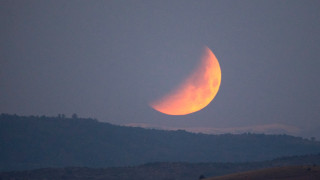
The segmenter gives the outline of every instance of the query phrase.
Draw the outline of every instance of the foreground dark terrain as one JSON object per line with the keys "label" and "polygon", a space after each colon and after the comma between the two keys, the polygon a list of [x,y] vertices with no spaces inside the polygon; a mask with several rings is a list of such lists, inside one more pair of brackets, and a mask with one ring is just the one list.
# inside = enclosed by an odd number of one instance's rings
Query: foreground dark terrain
{"label": "foreground dark terrain", "polygon": [[[234,173],[273,167],[282,167],[282,168],[290,166],[305,165],[302,167],[311,167],[311,169],[305,168],[303,170],[299,170],[299,174],[292,174],[293,171],[289,168],[287,171],[283,171],[284,174],[298,176],[305,175],[304,170],[306,173],[315,172],[319,176],[319,169],[317,164],[320,164],[320,154],[316,155],[297,156],[281,158],[270,161],[243,163],[151,163],[139,166],[129,167],[99,168],[99,169],[79,167],[61,168],[48,168],[26,171],[16,171],[0,173],[0,179],[5,180],[13,179],[18,180],[41,180],[45,179],[56,180],[76,180],[78,179],[83,180],[87,179],[96,180],[108,179],[109,180],[185,180],[198,180],[200,176],[209,177],[214,177]],[[277,168],[273,170],[261,171],[257,173],[250,172],[250,176],[253,176],[264,175],[264,178],[270,172],[277,172]],[[242,174],[231,175],[237,178]],[[289,176],[294,180],[293,176]]]}
{"label": "foreground dark terrain", "polygon": [[195,134],[180,130],[178,131],[168,131],[116,126],[111,124],[99,122],[93,119],[87,119],[75,117],[67,118],[61,115],[57,117],[18,116],[16,115],[0,114],[0,171],[25,170],[44,168],[84,167],[97,168],[132,166],[154,162],[188,162],[192,163],[203,162],[238,162],[263,161],[285,156],[291,156],[309,154],[318,154],[320,151],[320,142],[286,135],[243,134],[239,135],[224,134],[226,135],[215,135]]}
{"label": "foreground dark terrain", "polygon": [[252,171],[233,174],[222,176],[204,179],[205,180],[249,180],[247,179],[254,180],[268,180],[272,179],[281,180],[319,180],[320,178],[320,166],[289,166],[287,167],[282,167],[270,168]]}

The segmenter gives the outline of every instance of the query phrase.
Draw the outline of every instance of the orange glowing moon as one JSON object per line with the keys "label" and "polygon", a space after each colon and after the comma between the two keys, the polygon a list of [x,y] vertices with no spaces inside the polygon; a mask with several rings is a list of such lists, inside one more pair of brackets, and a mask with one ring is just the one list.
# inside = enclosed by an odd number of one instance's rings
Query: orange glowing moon
{"label": "orange glowing moon", "polygon": [[162,113],[170,115],[184,115],[192,113],[200,110],[207,106],[215,97],[219,89],[221,81],[221,71],[219,63],[216,57],[208,47],[205,47],[203,54],[202,53],[201,61],[198,67],[185,79],[183,83],[176,87],[173,91],[149,104],[154,109]]}

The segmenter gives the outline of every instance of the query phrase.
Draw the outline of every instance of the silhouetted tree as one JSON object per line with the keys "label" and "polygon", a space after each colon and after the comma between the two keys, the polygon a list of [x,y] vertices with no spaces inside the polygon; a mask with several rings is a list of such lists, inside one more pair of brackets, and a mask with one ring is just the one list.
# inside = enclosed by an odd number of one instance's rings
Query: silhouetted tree
{"label": "silhouetted tree", "polygon": [[78,117],[78,116],[75,112],[72,116],[73,119],[77,119]]}
{"label": "silhouetted tree", "polygon": [[62,119],[66,117],[64,114],[58,114],[58,118],[62,118]]}
{"label": "silhouetted tree", "polygon": [[199,180],[201,180],[205,178],[205,176],[204,175],[200,175]]}

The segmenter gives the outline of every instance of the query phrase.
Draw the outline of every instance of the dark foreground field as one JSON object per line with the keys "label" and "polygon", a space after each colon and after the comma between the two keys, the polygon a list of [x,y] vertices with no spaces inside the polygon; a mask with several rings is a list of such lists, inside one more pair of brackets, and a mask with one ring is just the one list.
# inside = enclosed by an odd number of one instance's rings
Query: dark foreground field
{"label": "dark foreground field", "polygon": [[320,178],[320,166],[291,166],[287,167],[282,167],[270,168],[258,170],[239,173],[222,176],[209,178],[203,180],[249,180],[247,179],[254,180],[271,180],[269,179],[276,180],[319,180]]}
{"label": "dark foreground field", "polygon": [[269,161],[256,162],[238,163],[172,163],[166,162],[160,163],[153,163],[137,166],[124,167],[102,168],[71,167],[65,168],[46,168],[33,170],[4,172],[0,173],[0,180],[43,180],[47,179],[54,180],[125,180],[197,180],[201,177],[218,177],[209,179],[217,180],[224,179],[246,179],[246,178],[263,180],[266,179],[292,179],[319,179],[320,165],[320,154],[315,155],[297,156],[280,158]]}

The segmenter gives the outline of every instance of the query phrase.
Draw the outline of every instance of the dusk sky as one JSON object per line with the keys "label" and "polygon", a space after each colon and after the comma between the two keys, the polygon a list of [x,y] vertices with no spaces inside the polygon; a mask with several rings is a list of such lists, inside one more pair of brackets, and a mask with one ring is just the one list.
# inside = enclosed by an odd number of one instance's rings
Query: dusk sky
{"label": "dusk sky", "polygon": [[[185,129],[196,132],[217,133],[232,132],[284,133],[306,137],[320,137],[320,1],[313,0],[297,1],[243,1],[213,1],[138,1],[119,0],[93,1],[1,0],[0,5],[0,113],[55,116],[62,113],[69,117],[74,113],[81,117],[89,117],[114,124],[176,129]],[[201,53],[206,46],[211,49],[219,61],[222,74],[221,85],[217,95],[209,105],[200,111],[185,116],[172,116],[160,113],[149,106],[151,102],[169,92],[186,78],[200,61]]]}

